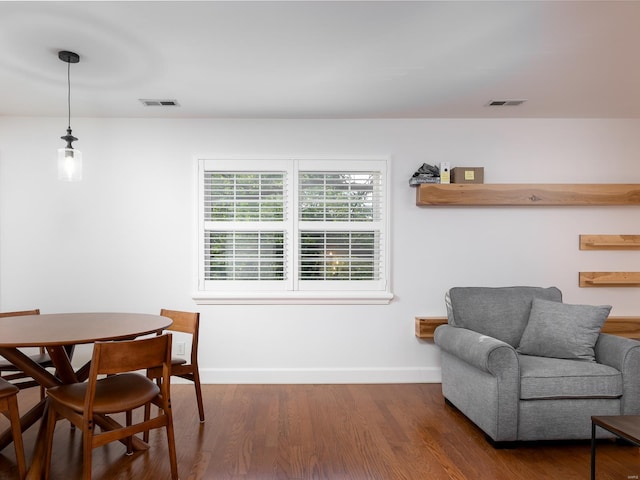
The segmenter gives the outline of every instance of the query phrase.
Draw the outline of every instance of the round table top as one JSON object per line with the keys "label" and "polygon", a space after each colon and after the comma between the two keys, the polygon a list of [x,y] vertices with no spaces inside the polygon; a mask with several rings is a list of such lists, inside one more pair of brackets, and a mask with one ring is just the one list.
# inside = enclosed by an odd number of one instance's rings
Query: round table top
{"label": "round table top", "polygon": [[172,324],[172,319],[158,315],[131,313],[106,313],[70,313],[29,315],[0,318],[0,347],[22,347],[55,346],[91,343],[102,340],[115,340],[130,339],[142,335],[153,333],[164,329]]}

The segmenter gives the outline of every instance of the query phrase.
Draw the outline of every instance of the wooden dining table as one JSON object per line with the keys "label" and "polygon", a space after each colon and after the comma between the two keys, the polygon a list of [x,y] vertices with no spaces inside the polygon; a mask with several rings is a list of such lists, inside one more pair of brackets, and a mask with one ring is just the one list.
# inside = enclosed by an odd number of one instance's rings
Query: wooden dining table
{"label": "wooden dining table", "polygon": [[[79,369],[74,369],[69,355],[74,346],[102,341],[124,340],[161,331],[173,324],[170,318],[157,315],[133,313],[66,313],[16,316],[0,318],[0,355],[33,378],[45,388],[84,381],[88,376],[91,362],[86,362]],[[46,422],[42,421],[38,432],[32,460],[26,479],[40,479],[45,446]],[[55,367],[55,372],[50,372],[32,360],[20,349],[30,347],[45,347]],[[46,397],[20,417],[23,432],[41,418],[46,418],[47,408]],[[0,435],[0,450],[12,442],[12,437],[9,430]],[[148,447],[140,439],[136,439],[133,447],[139,449]],[[109,429],[112,420],[105,418],[100,424],[101,428]]]}

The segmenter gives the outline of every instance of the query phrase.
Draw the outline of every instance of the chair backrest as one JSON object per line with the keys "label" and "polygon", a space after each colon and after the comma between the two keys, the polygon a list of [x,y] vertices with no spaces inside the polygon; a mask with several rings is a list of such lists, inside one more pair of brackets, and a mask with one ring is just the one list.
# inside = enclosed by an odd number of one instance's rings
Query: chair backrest
{"label": "chair backrest", "polygon": [[193,335],[198,335],[199,325],[199,313],[195,312],[188,312],[165,309],[161,309],[160,315],[170,318],[174,321],[171,326],[166,329],[168,330],[192,334]]}
{"label": "chair backrest", "polygon": [[172,325],[166,329],[172,331],[190,334],[192,335],[191,356],[191,363],[197,363],[197,358],[199,334],[199,318],[200,314],[197,312],[188,312],[165,309],[161,309],[160,315],[173,319]]}
{"label": "chair backrest", "polygon": [[[29,310],[9,312],[0,312],[0,318],[17,316],[36,315],[40,314],[40,309],[32,309],[34,310]],[[69,346],[67,350],[68,354],[73,352],[73,346]],[[40,354],[45,352],[44,346],[39,348]]]}
{"label": "chair backrest", "polygon": [[109,375],[147,369],[157,367],[169,366],[171,361],[171,334],[149,337],[137,340],[96,342],[94,346],[91,365],[90,378],[103,374]]}
{"label": "chair backrest", "polygon": [[528,321],[532,304],[534,298],[562,302],[562,292],[556,287],[547,288],[524,286],[512,287],[455,287],[450,289],[446,298],[448,314],[448,324],[469,329],[501,340],[517,348]]}
{"label": "chair backrest", "polygon": [[12,312],[0,312],[0,318],[7,317],[18,316],[33,315],[37,315],[41,314],[39,309],[35,309],[33,310],[18,311]]}

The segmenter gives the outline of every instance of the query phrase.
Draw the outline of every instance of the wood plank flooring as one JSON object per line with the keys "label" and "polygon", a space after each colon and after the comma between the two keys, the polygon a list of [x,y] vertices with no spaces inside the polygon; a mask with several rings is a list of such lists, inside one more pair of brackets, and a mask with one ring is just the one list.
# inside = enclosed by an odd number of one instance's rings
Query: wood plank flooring
{"label": "wood plank flooring", "polygon": [[[200,425],[192,385],[172,385],[173,404],[180,480],[281,480],[298,479],[343,480],[535,479],[566,480],[589,478],[590,444],[586,442],[527,444],[511,450],[497,450],[487,443],[482,433],[457,411],[444,403],[439,384],[355,385],[204,385],[206,423]],[[160,429],[151,434],[151,449],[127,457],[123,446],[117,442],[93,451],[93,479],[98,480],[160,480],[170,478],[165,436]],[[598,446],[597,475],[598,480],[624,480],[640,478],[640,448],[621,446],[612,441],[601,441]],[[81,439],[77,432],[70,431],[68,422],[58,422],[55,439],[52,479],[72,480],[81,478]],[[0,451],[0,480],[17,478],[13,447]],[[27,408],[38,396],[37,388],[19,393],[21,410]],[[25,432],[28,462],[31,458],[36,427]],[[0,427],[4,428],[9,423],[2,419]]]}

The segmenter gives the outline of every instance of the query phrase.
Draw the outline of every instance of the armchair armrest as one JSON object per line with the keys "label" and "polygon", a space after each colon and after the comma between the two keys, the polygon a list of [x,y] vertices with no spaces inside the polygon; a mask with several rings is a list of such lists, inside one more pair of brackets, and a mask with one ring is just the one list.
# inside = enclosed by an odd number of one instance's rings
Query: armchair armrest
{"label": "armchair armrest", "polygon": [[518,431],[519,373],[519,360],[515,349],[507,343],[465,328],[447,325],[437,327],[434,333],[434,341],[442,350],[442,388],[444,397],[450,401],[496,442],[516,440]]}
{"label": "armchair armrest", "polygon": [[510,378],[517,384],[517,379],[519,372],[518,359],[515,349],[505,342],[464,328],[447,325],[441,325],[434,331],[434,341],[440,348],[457,357],[476,368],[496,376]]}
{"label": "armchair armrest", "polygon": [[622,373],[623,391],[621,413],[627,415],[640,415],[640,342],[627,338],[606,334],[600,334],[597,342],[595,346],[595,357],[597,362],[614,367]]}

